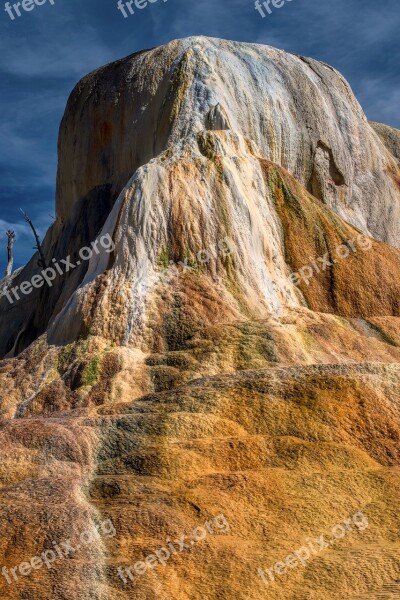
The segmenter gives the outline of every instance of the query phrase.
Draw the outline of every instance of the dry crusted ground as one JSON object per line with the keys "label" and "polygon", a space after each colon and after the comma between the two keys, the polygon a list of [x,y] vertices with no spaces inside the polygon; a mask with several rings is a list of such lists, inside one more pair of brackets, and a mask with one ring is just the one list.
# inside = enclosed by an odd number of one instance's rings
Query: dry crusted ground
{"label": "dry crusted ground", "polygon": [[[10,585],[1,577],[0,597],[7,599],[49,600],[124,599],[197,600],[203,599],[378,600],[400,598],[399,507],[400,401],[400,329],[398,318],[345,319],[303,310],[290,313],[282,320],[212,327],[182,344],[182,349],[142,356],[93,338],[66,348],[47,348],[41,339],[17,359],[2,362],[3,417],[1,428],[1,565],[10,568],[52,547],[52,541],[76,543],[80,533],[111,517],[117,535],[105,536],[53,563],[53,569],[40,569]],[[303,545],[307,539],[325,534],[359,510],[368,518],[368,529],[351,533],[308,561],[307,566],[293,569],[266,587],[257,574],[258,567],[269,568]],[[218,530],[157,567],[125,585],[116,573],[119,565],[132,565],[164,546],[166,538],[180,538],[221,513],[229,520],[230,532]]]}

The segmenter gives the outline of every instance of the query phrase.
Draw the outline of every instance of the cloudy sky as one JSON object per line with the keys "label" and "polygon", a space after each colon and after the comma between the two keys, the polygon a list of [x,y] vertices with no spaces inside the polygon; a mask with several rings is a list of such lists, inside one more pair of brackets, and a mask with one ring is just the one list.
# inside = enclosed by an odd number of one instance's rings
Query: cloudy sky
{"label": "cloudy sky", "polygon": [[350,82],[369,119],[387,123],[400,129],[400,37],[400,0],[292,0],[263,19],[255,9],[253,0],[155,0],[144,9],[125,19],[117,9],[117,0],[53,0],[54,6],[48,0],[41,6],[12,20],[4,10],[4,0],[0,0],[0,37],[2,46],[0,56],[0,277],[4,271],[6,254],[6,230],[11,227],[17,232],[16,266],[22,265],[32,254],[33,238],[19,211],[20,205],[31,215],[43,236],[54,215],[57,133],[67,98],[78,79],[95,68],[141,49],[157,46],[175,38],[202,35],[269,44],[293,52],[323,60],[340,70]]}

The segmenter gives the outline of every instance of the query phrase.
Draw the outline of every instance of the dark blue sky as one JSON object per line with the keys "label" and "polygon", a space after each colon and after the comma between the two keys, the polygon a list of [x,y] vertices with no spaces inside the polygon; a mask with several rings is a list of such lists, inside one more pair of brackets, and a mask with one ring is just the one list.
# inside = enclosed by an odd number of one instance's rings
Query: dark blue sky
{"label": "dark blue sky", "polygon": [[400,36],[400,0],[293,0],[263,19],[255,9],[253,0],[158,0],[126,19],[117,9],[117,0],[53,0],[54,6],[48,1],[12,21],[4,10],[4,0],[0,0],[0,28],[2,45],[0,55],[1,98],[0,125],[0,279],[5,268],[6,248],[5,230],[10,227],[16,230],[17,235],[15,267],[22,265],[32,254],[33,239],[19,211],[20,205],[31,215],[43,236],[51,220],[54,210],[57,134],[67,97],[78,79],[95,68],[141,49],[160,45],[172,39],[200,34],[229,39],[269,44],[292,52],[314,57],[335,66],[350,82],[369,119],[384,122],[400,129]]}

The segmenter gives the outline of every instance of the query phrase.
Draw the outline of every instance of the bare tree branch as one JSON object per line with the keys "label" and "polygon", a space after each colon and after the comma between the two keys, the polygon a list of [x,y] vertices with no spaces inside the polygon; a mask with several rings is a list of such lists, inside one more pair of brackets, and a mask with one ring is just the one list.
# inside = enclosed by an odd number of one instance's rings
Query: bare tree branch
{"label": "bare tree branch", "polygon": [[42,268],[46,268],[47,267],[45,258],[42,246],[41,245],[39,237],[33,224],[31,220],[27,214],[21,209],[20,209],[26,220],[29,224],[34,234],[36,242],[36,247],[39,252],[41,258],[38,262],[38,265],[42,267]]}

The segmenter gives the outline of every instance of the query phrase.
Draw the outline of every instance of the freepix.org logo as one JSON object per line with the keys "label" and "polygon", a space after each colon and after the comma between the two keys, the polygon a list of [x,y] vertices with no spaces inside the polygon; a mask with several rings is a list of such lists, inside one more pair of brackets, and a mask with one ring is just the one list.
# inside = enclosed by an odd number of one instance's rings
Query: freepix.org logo
{"label": "freepix.org logo", "polygon": [[80,259],[74,264],[69,256],[65,259],[58,261],[53,257],[51,266],[41,271],[41,273],[33,276],[30,281],[25,281],[18,285],[10,289],[4,288],[0,296],[6,296],[11,305],[16,300],[21,300],[20,294],[28,295],[32,292],[34,288],[41,288],[45,283],[51,288],[57,276],[61,276],[76,268],[83,261],[88,261],[92,257],[93,253],[100,254],[101,250],[99,246],[108,254],[116,248],[110,234],[106,234],[92,242],[91,247],[84,247],[79,250],[79,255]]}
{"label": "freepix.org logo", "polygon": [[55,0],[22,0],[22,2],[17,2],[12,4],[8,1],[5,5],[5,10],[9,16],[11,20],[15,20],[16,17],[22,17],[21,9],[26,12],[30,12],[37,6],[41,6],[48,2],[52,5],[55,5]]}
{"label": "freepix.org logo", "polygon": [[[148,3],[152,4],[159,1],[157,0],[130,0],[126,2],[119,0],[117,4],[117,8],[122,14],[124,18],[128,18],[130,15],[134,15],[135,11],[132,7],[133,4],[136,9],[142,10],[148,6]],[[167,2],[167,0],[162,1]]]}
{"label": "freepix.org logo", "polygon": [[11,568],[3,566],[1,570],[1,574],[6,580],[9,586],[15,582],[19,584],[19,576],[26,577],[34,573],[34,571],[45,567],[49,570],[53,569],[53,563],[62,559],[69,559],[83,547],[100,541],[103,535],[109,538],[116,536],[116,530],[110,518],[98,524],[93,524],[92,528],[82,532],[79,536],[79,543],[72,545],[71,539],[56,542],[52,540],[52,548],[46,548],[42,553],[37,555],[26,561],[22,562],[18,565]]}
{"label": "freepix.org logo", "polygon": [[267,17],[263,9],[264,8],[270,16],[272,14],[272,10],[271,5],[272,3],[272,7],[277,8],[277,9],[283,7],[286,2],[290,2],[293,0],[265,0],[265,1],[261,3],[260,0],[256,0],[255,4],[255,8],[260,14],[262,18],[263,18]]}

